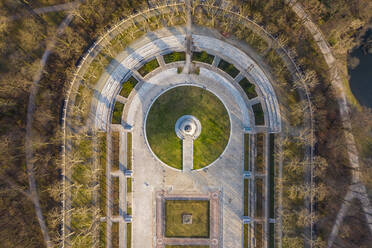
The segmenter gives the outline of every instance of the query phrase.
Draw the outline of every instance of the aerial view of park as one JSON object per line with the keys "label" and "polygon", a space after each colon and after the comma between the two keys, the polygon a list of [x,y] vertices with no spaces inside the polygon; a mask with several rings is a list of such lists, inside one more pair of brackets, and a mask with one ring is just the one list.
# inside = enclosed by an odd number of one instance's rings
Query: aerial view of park
{"label": "aerial view of park", "polygon": [[0,0],[0,248],[372,248],[372,0]]}

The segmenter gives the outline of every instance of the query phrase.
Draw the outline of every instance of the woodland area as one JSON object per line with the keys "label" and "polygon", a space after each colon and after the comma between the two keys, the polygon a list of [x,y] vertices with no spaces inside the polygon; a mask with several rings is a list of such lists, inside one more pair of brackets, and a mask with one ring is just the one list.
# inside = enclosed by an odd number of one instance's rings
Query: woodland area
{"label": "woodland area", "polygon": [[[30,195],[25,156],[26,115],[31,87],[40,68],[40,61],[47,46],[55,39],[56,44],[42,73],[33,122],[32,135],[34,154],[34,170],[42,208],[52,240],[58,241],[60,224],[59,220],[61,196],[58,183],[61,179],[60,162],[60,127],[64,93],[82,55],[99,36],[113,24],[133,13],[148,7],[148,1],[138,0],[85,0],[78,9],[73,11],[74,17],[61,36],[56,35],[59,24],[67,17],[68,12],[54,12],[43,14],[36,14],[31,10],[39,7],[63,3],[63,0],[37,0],[33,1],[17,0],[1,0],[0,5],[0,140],[0,239],[0,243],[5,247],[43,247],[43,238]],[[297,61],[308,77],[314,79],[314,85],[311,89],[316,121],[317,151],[316,163],[318,210],[319,216],[317,216],[319,237],[326,238],[348,185],[350,170],[347,164],[344,151],[342,129],[340,125],[337,105],[328,78],[323,61],[307,33],[294,21],[293,14],[281,0],[259,1],[250,0],[246,1],[240,0],[236,6],[246,6],[252,13],[250,17],[278,36],[290,47],[295,47],[300,59]],[[358,44],[358,39],[371,17],[371,2],[355,0],[300,0],[321,27],[341,64],[346,77],[346,57],[349,50]],[[372,110],[366,110],[363,115],[356,106],[352,118],[354,132],[357,138],[362,159],[365,181],[372,193],[372,179],[371,156],[372,144],[369,127],[372,126]],[[348,221],[342,231],[345,237],[357,235],[368,237],[367,228],[362,228],[357,234],[353,227],[356,221],[363,223],[364,218],[358,209],[348,217]],[[340,247],[367,247],[368,238],[348,239],[348,244]],[[299,211],[299,215],[293,219],[295,228],[287,231],[294,234],[303,227],[304,212]],[[290,188],[288,196],[292,200],[304,201],[300,194],[302,185],[296,188]],[[292,158],[292,162],[286,170],[301,174],[301,161]],[[295,238],[288,241],[288,247],[298,247]],[[323,247],[325,242],[319,241],[318,247]],[[297,181],[298,177],[287,179]],[[367,243],[358,243],[361,239]]]}

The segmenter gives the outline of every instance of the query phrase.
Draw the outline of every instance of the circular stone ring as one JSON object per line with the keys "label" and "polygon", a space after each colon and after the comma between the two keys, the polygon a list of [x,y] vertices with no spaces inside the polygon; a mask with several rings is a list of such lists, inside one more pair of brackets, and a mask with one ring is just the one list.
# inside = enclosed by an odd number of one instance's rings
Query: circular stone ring
{"label": "circular stone ring", "polygon": [[190,137],[193,139],[195,139],[200,135],[201,131],[201,125],[199,120],[195,117],[191,115],[184,115],[179,118],[176,122],[175,127],[175,131],[177,135],[180,139],[185,139],[186,137]]}

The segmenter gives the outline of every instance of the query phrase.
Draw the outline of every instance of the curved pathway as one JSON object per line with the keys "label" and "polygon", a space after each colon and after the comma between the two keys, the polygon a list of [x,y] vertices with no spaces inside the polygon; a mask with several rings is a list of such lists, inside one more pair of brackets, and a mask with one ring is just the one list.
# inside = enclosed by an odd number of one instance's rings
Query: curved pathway
{"label": "curved pathway", "polygon": [[[41,60],[39,69],[35,75],[34,80],[32,85],[28,103],[27,112],[27,118],[26,131],[25,142],[26,164],[29,183],[30,192],[31,198],[33,202],[36,214],[46,246],[49,248],[53,247],[51,242],[47,227],[44,219],[41,207],[34,172],[33,150],[32,133],[33,118],[35,110],[35,99],[39,89],[39,83],[41,79],[44,68],[47,62],[49,56],[54,48],[56,43],[56,39],[53,39],[52,42],[48,43],[47,47],[43,55]],[[57,30],[56,37],[60,36],[63,32],[65,28],[72,21],[73,15],[72,13],[65,18],[59,26]]]}
{"label": "curved pathway", "polygon": [[352,173],[352,181],[349,190],[345,196],[344,202],[340,209],[331,233],[328,240],[328,247],[332,247],[334,241],[338,233],[338,231],[351,200],[354,198],[358,198],[361,202],[364,213],[366,218],[366,222],[372,234],[372,209],[365,186],[363,184],[360,180],[360,169],[358,153],[354,137],[352,133],[352,128],[350,118],[350,111],[345,92],[343,82],[336,64],[336,60],[333,55],[331,49],[328,44],[321,31],[311,19],[305,11],[300,3],[292,0],[285,0],[296,14],[303,22],[303,24],[312,35],[319,49],[323,55],[326,63],[330,70],[330,75],[332,84],[338,96],[337,100],[339,105],[340,114],[345,136],[347,150],[350,166],[353,168]]}
{"label": "curved pathway", "polygon": [[[98,97],[95,118],[95,127],[102,130],[106,130],[110,121],[111,111],[116,97],[121,87],[121,83],[131,76],[134,71],[149,60],[155,57],[159,54],[172,50],[182,50],[185,46],[185,36],[182,32],[171,35],[153,40],[145,39],[143,46],[135,50],[131,49],[132,53],[128,54],[125,52],[117,58],[112,64],[113,70],[109,72],[105,72],[106,76],[101,77],[100,81],[105,83]],[[194,47],[200,50],[204,50],[213,55],[232,61],[235,67],[239,69],[243,75],[251,79],[257,86],[262,102],[267,114],[266,125],[270,132],[279,132],[281,129],[281,120],[278,102],[272,86],[268,78],[265,73],[257,63],[243,52],[235,47],[226,42],[204,35],[194,34],[193,37]],[[247,73],[245,68],[241,67],[242,64],[247,65],[253,65]],[[178,29],[172,32],[180,32]]]}

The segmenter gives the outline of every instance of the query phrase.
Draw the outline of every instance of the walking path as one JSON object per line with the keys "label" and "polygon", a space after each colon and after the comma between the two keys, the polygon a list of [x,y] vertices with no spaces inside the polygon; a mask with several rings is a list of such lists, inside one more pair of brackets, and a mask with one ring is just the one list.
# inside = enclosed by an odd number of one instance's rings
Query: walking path
{"label": "walking path", "polygon": [[[183,50],[185,46],[185,39],[184,30],[174,29],[164,30],[160,33],[155,35],[156,39],[148,37],[139,42],[142,46],[135,48],[137,49],[129,48],[115,59],[112,65],[113,71],[105,72],[100,80],[104,85],[98,97],[95,118],[95,124],[98,129],[105,130],[110,121],[111,111],[117,95],[120,89],[122,81],[130,77],[133,73],[138,68],[149,59],[155,57],[159,54],[172,50]],[[235,66],[256,83],[258,92],[262,101],[263,107],[266,109],[267,117],[265,121],[269,132],[279,132],[281,129],[281,120],[278,102],[274,91],[269,79],[259,65],[255,61],[242,51],[228,43],[212,37],[198,34],[193,34],[194,47],[200,50],[207,51],[220,57],[232,59]],[[242,65],[253,65],[248,75]],[[210,74],[216,77],[221,77],[217,74]],[[145,79],[153,74],[146,75]],[[227,84],[232,85],[228,80]]]}
{"label": "walking path", "polygon": [[73,18],[73,14],[71,13],[62,21],[57,30],[55,37],[52,38],[52,41],[47,43],[47,47],[44,53],[40,62],[40,66],[34,77],[33,82],[30,93],[27,109],[27,119],[26,130],[25,143],[26,163],[27,171],[28,175],[29,185],[31,196],[34,206],[37,217],[46,246],[51,248],[52,244],[45,221],[43,215],[40,203],[34,172],[34,163],[33,154],[34,152],[32,138],[32,128],[34,116],[35,108],[35,101],[39,88],[39,83],[41,79],[44,68],[47,62],[48,58],[55,46],[56,42],[56,38],[61,35],[64,31],[65,27],[69,25]]}
{"label": "walking path", "polygon": [[33,9],[31,13],[29,12],[22,14],[17,14],[10,17],[10,20],[13,21],[18,19],[23,18],[30,16],[43,14],[53,12],[65,11],[69,10],[73,10],[77,8],[78,8],[81,3],[81,1],[79,0],[78,1],[61,4],[50,6]]}
{"label": "walking path", "polygon": [[301,4],[292,0],[286,0],[286,1],[301,20],[306,29],[311,33],[329,68],[332,85],[337,93],[337,99],[339,106],[341,119],[345,132],[344,130],[347,151],[349,159],[349,163],[352,168],[352,181],[339,212],[336,219],[331,233],[328,240],[328,247],[332,247],[334,241],[338,233],[339,229],[348,207],[348,205],[353,198],[357,198],[361,201],[363,210],[364,211],[367,223],[372,234],[372,209],[365,186],[363,184],[360,180],[360,169],[358,153],[354,137],[352,133],[352,128],[350,118],[350,111],[345,92],[343,82],[336,64],[336,61],[328,44],[321,31],[311,19],[307,13],[306,13]]}
{"label": "walking path", "polygon": [[183,162],[182,164],[184,173],[185,172],[190,172],[193,168],[193,140],[191,137],[187,136],[183,139],[182,151],[183,149]]}

